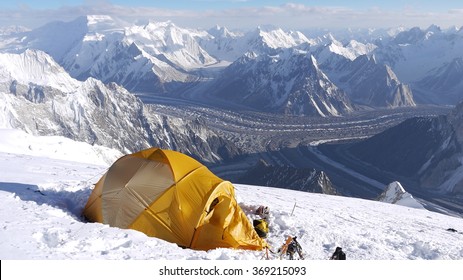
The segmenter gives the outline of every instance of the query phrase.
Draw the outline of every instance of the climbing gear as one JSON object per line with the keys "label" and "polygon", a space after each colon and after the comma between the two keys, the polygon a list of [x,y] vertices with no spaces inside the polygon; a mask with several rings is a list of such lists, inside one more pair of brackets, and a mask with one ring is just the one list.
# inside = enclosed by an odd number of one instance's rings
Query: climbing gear
{"label": "climbing gear", "polygon": [[265,206],[259,206],[256,211],[256,214],[260,216],[260,217],[264,219],[268,218],[269,214],[269,207]]}
{"label": "climbing gear", "polygon": [[286,255],[290,260],[294,260],[294,256],[297,252],[299,259],[303,260],[304,258],[301,245],[297,242],[297,237],[293,237],[289,236],[286,240],[285,242],[279,250],[280,255],[280,259],[283,259]]}
{"label": "climbing gear", "polygon": [[267,221],[264,219],[255,219],[257,220],[253,220],[253,225],[255,230],[259,236],[259,237],[264,238],[266,238],[269,230]]}

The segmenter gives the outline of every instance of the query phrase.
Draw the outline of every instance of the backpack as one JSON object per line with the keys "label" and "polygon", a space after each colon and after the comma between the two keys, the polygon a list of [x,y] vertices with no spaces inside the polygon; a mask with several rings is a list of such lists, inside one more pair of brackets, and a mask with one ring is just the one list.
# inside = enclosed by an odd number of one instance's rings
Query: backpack
{"label": "backpack", "polygon": [[346,260],[346,254],[341,250],[343,249],[339,247],[338,246],[330,259],[333,260]]}
{"label": "backpack", "polygon": [[267,221],[264,219],[256,219],[258,220],[253,220],[253,225],[255,230],[259,236],[259,237],[266,238],[269,230]]}
{"label": "backpack", "polygon": [[297,253],[299,255],[300,259],[304,259],[302,253],[302,249],[300,245],[296,240],[294,237],[292,242],[288,245],[287,254],[288,254],[290,259],[293,260],[294,258],[294,254],[296,254]]}
{"label": "backpack", "polygon": [[339,255],[339,260],[346,260],[346,255],[342,250]]}

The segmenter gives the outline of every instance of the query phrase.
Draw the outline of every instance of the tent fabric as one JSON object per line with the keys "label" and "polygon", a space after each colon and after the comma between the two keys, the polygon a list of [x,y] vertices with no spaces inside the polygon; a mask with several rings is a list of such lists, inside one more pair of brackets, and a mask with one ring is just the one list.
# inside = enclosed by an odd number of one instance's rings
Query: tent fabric
{"label": "tent fabric", "polygon": [[83,215],[90,221],[103,223],[111,226],[137,230],[143,232],[149,236],[160,238],[186,248],[205,250],[221,247],[241,249],[260,250],[266,246],[266,242],[258,236],[249,220],[236,201],[233,184],[219,178],[203,165],[191,157],[178,152],[156,148],[151,148],[120,157],[109,169],[96,184],[83,211]]}

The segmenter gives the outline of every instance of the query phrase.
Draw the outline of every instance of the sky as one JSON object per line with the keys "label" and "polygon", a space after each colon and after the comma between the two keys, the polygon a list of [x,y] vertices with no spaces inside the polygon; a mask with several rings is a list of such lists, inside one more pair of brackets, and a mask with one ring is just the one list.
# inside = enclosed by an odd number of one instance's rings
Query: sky
{"label": "sky", "polygon": [[453,0],[431,1],[404,0],[374,1],[308,0],[310,1],[296,0],[287,1],[273,0],[181,0],[166,1],[156,0],[152,1],[132,0],[100,0],[94,1],[84,0],[44,1],[22,0],[18,1],[4,0],[0,2],[0,26],[20,25],[30,28],[38,27],[52,20],[70,21],[81,15],[96,14],[105,14],[131,22],[143,21],[148,19],[161,21],[170,20],[183,27],[200,28],[208,28],[217,24],[232,29],[251,29],[261,25],[271,24],[288,29],[299,30],[326,28],[370,28],[411,27],[418,26],[424,28],[434,24],[444,28],[452,26],[462,27],[463,23],[463,1]]}

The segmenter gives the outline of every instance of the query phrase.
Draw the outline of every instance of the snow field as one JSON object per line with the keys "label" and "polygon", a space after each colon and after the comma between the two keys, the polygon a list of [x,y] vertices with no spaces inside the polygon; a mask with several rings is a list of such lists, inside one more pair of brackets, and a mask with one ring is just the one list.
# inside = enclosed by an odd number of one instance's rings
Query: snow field
{"label": "snow field", "polygon": [[[0,245],[1,259],[212,259],[261,259],[263,252],[222,249],[213,250],[206,252],[183,249],[164,241],[148,237],[139,232],[114,228],[101,224],[86,223],[80,215],[94,184],[106,170],[106,166],[92,166],[87,164],[22,155],[2,153],[0,157],[2,179],[0,183],[1,211],[1,239],[7,241]],[[260,205],[268,205],[271,211],[269,218],[270,231],[267,241],[272,251],[276,251],[283,243],[287,236],[297,236],[308,260],[327,260],[337,245],[344,248],[349,260],[463,259],[462,234],[445,230],[452,227],[461,232],[461,219],[423,210],[359,199],[299,192],[287,190],[245,185],[236,185],[237,200],[251,220],[257,217],[252,212]],[[277,254],[270,257],[278,259]],[[291,215],[295,202],[296,207]]]}

